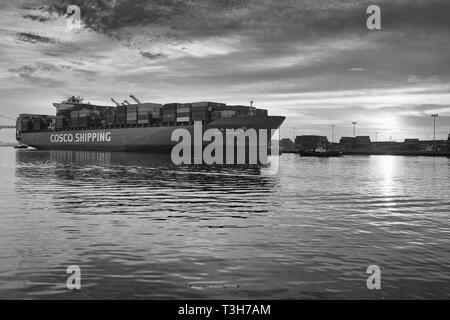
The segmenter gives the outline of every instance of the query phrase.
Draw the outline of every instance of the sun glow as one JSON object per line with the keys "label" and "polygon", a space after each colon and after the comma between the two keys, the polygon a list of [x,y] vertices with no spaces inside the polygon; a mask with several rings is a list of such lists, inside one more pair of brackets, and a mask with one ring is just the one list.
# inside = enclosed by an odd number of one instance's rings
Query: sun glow
{"label": "sun glow", "polygon": [[386,115],[381,117],[376,121],[378,122],[377,126],[381,129],[390,130],[395,130],[399,129],[400,125],[400,123],[397,117],[392,115]]}

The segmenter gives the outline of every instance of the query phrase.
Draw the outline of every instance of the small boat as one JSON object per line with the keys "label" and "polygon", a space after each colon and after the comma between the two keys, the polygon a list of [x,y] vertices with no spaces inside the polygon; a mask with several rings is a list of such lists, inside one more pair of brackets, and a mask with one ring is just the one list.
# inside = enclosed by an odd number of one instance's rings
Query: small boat
{"label": "small boat", "polygon": [[16,149],[28,149],[28,146],[24,144],[19,143],[13,147]]}
{"label": "small boat", "polygon": [[339,157],[343,155],[343,153],[338,151],[331,151],[326,148],[326,147],[320,145],[313,151],[301,151],[300,149],[299,154],[303,157]]}

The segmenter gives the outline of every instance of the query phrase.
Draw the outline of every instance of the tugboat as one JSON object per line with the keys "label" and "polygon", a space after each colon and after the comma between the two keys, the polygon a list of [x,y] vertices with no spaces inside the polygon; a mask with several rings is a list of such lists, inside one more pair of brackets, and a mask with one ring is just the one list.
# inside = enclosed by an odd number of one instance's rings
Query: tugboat
{"label": "tugboat", "polygon": [[304,151],[300,150],[299,152],[300,156],[305,157],[339,157],[343,155],[343,153],[338,151],[331,151],[327,149],[324,145],[320,145],[313,151]]}
{"label": "tugboat", "polygon": [[13,147],[16,149],[28,149],[28,146],[24,144],[20,143],[17,144]]}

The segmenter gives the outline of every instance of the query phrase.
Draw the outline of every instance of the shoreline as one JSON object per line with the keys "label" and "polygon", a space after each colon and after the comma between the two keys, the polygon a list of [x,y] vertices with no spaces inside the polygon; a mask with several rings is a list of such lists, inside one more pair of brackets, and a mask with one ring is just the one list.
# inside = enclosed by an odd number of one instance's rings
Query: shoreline
{"label": "shoreline", "polygon": [[[392,156],[425,157],[450,157],[450,152],[421,152],[399,151],[342,151],[342,156],[366,156],[377,155],[384,156],[388,155]],[[283,153],[299,154],[299,150],[279,150]]]}

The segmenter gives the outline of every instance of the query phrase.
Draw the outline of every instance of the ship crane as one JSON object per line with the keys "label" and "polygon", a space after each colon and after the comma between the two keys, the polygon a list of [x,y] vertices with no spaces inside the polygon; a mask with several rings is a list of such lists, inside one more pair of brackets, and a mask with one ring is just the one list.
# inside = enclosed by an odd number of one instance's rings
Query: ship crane
{"label": "ship crane", "polygon": [[120,104],[113,98],[111,98],[111,100],[116,106],[120,106]]}
{"label": "ship crane", "polygon": [[130,98],[134,100],[137,104],[141,104],[140,100],[138,99],[133,95],[129,95]]}

